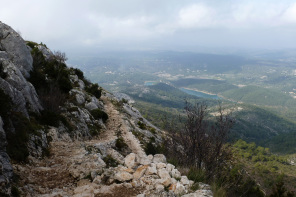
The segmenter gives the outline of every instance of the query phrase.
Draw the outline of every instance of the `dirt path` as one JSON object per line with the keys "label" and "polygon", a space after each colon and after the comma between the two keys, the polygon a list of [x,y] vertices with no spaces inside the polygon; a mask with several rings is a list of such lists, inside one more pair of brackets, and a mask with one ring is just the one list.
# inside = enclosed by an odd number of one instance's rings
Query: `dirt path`
{"label": "dirt path", "polygon": [[22,165],[15,165],[15,171],[20,177],[20,184],[21,188],[28,197],[32,196],[73,196],[79,184],[75,178],[69,173],[76,170],[95,167],[98,158],[93,155],[88,155],[88,154],[85,148],[88,145],[94,145],[100,143],[106,143],[117,138],[116,134],[120,131],[123,138],[133,152],[143,156],[145,154],[141,147],[139,142],[131,132],[129,132],[130,128],[128,120],[124,120],[124,116],[118,112],[118,111],[108,98],[102,97],[104,102],[106,111],[108,114],[109,118],[106,124],[106,131],[99,136],[98,138],[87,141],[55,141],[51,142],[50,150],[51,156],[40,160],[34,158],[30,158],[30,163]]}
{"label": "dirt path", "polygon": [[111,100],[103,99],[105,103],[105,108],[107,112],[109,115],[109,119],[110,119],[106,126],[107,126],[107,130],[109,134],[104,134],[110,136],[106,139],[110,139],[112,137],[109,135],[116,135],[116,132],[120,132],[124,140],[132,151],[132,152],[137,154],[141,156],[146,155],[142,148],[141,147],[139,140],[130,132],[131,122],[128,122],[127,117],[125,117],[116,110],[114,105],[109,101]]}
{"label": "dirt path", "polygon": [[42,160],[31,158],[29,164],[25,165],[17,165],[15,166],[17,174],[20,175],[21,185],[29,185],[31,188],[24,186],[23,189],[27,196],[38,196],[48,194],[53,194],[53,188],[58,193],[65,196],[73,194],[72,190],[74,189],[76,185],[75,181],[68,171],[68,167],[76,156],[78,152],[81,152],[81,146],[79,142],[71,142],[58,141],[53,143],[52,141],[50,151],[52,154],[51,156]]}

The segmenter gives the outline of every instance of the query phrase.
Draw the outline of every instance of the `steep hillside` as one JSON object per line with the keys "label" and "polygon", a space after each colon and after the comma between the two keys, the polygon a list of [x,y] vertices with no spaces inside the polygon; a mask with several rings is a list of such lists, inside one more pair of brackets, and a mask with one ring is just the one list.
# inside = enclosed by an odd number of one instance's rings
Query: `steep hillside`
{"label": "steep hillside", "polygon": [[[68,68],[65,63],[67,59],[64,53],[58,52],[51,52],[45,45],[32,42],[26,42],[10,27],[0,22],[0,156],[0,196],[161,196],[212,196],[209,186],[199,183],[199,190],[191,189],[194,182],[183,176],[172,164],[168,164],[164,155],[156,154],[155,149],[162,143],[164,133],[150,123],[134,108],[125,99],[117,98],[103,89],[97,84],[93,84],[87,80],[79,69]],[[146,155],[152,152],[156,155]]]}
{"label": "steep hillside", "polygon": [[221,94],[227,98],[230,98],[235,101],[249,103],[264,106],[279,106],[286,107],[295,106],[296,102],[293,98],[283,93],[265,88],[260,87],[256,86],[246,86],[244,87],[230,90],[223,93]]}

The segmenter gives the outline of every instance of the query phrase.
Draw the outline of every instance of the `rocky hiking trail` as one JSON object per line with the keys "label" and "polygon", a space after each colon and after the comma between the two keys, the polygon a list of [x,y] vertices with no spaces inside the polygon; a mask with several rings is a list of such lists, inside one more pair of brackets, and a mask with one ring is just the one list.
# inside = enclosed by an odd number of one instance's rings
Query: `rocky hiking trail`
{"label": "rocky hiking trail", "polygon": [[112,139],[116,138],[116,132],[120,132],[125,142],[131,150],[132,152],[137,154],[140,155],[146,155],[141,147],[140,143],[136,137],[129,130],[130,127],[127,124],[127,122],[126,117],[123,117],[110,101],[105,97],[103,97],[103,101],[105,102],[105,108],[108,115],[109,113],[109,120],[106,125],[107,129],[107,133],[106,131],[102,136],[102,139],[99,141],[110,141],[110,139]]}
{"label": "rocky hiking trail", "polygon": [[[109,116],[106,126],[106,131],[101,134],[98,138],[87,141],[73,141],[65,135],[61,139],[57,139],[50,143],[50,156],[41,160],[30,157],[30,161],[29,164],[23,165],[15,165],[16,171],[20,177],[21,185],[29,185],[22,188],[28,196],[71,196],[75,194],[75,189],[77,190],[80,184],[87,184],[88,180],[86,179],[77,183],[77,181],[71,174],[71,170],[83,168],[96,168],[95,162],[98,158],[93,155],[87,156],[86,147],[92,147],[99,143],[108,143],[117,139],[116,132],[121,131],[124,139],[133,152],[141,154],[145,154],[141,148],[139,143],[128,129],[123,119],[112,103],[106,98],[104,98],[105,106],[107,112]],[[91,192],[85,192],[85,196],[92,196]],[[117,188],[114,188],[109,191],[114,190],[115,193]],[[117,196],[111,193],[110,196]],[[125,191],[130,195],[130,191]]]}
{"label": "rocky hiking trail", "polygon": [[[29,157],[29,164],[14,164],[15,173],[19,176],[19,183],[23,196],[32,197],[38,196],[49,197],[67,196],[84,197],[94,197],[99,196],[103,197],[156,196],[175,196],[173,192],[181,194],[187,193],[189,186],[193,184],[185,176],[181,176],[180,172],[171,164],[166,164],[166,160],[163,155],[147,156],[141,147],[140,143],[130,130],[132,123],[116,109],[109,98],[102,97],[106,111],[109,117],[106,123],[106,130],[99,136],[91,140],[87,140],[83,141],[73,140],[66,134],[58,136],[57,128],[52,128],[49,132],[53,139],[50,145],[50,156],[40,159]],[[112,148],[119,134],[122,137],[132,153],[125,157]],[[106,163],[102,160],[103,156],[110,155],[117,160],[120,166],[112,168],[107,168]],[[212,196],[207,187],[201,193],[187,194],[187,196]],[[165,188],[172,190],[171,195],[166,192]],[[140,194],[146,191],[146,195]],[[176,180],[180,180],[181,184]]]}

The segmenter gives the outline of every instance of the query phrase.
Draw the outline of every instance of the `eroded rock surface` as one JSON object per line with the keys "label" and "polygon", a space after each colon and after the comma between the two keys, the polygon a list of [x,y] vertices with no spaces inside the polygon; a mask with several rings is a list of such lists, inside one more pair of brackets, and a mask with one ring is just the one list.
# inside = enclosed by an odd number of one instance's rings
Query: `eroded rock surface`
{"label": "eroded rock surface", "polygon": [[[5,148],[7,143],[5,133],[3,129],[3,122],[1,116],[0,119],[0,190],[1,190],[6,193],[9,187],[9,182],[13,174],[13,169],[11,164],[10,163],[10,159],[6,152],[6,148]],[[1,196],[1,192],[0,194]]]}
{"label": "eroded rock surface", "polygon": [[30,76],[29,73],[32,69],[33,58],[32,57],[29,49],[25,43],[25,42],[21,36],[9,26],[5,24],[0,21],[0,58],[9,59],[12,63],[18,67],[24,77],[28,78]]}
{"label": "eroded rock surface", "polygon": [[13,102],[15,110],[21,112],[28,117],[28,111],[36,112],[38,113],[42,108],[35,89],[26,79],[30,76],[29,74],[32,69],[32,65],[33,61],[30,51],[27,46],[23,39],[12,28],[5,24],[0,22],[0,83],[0,88],[8,95],[9,95]]}

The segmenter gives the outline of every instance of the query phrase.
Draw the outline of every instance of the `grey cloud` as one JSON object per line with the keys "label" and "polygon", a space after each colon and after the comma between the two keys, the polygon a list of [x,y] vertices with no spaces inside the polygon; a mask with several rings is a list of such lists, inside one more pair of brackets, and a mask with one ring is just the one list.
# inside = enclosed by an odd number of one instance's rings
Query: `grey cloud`
{"label": "grey cloud", "polygon": [[291,39],[295,40],[296,14],[296,2],[285,0],[281,1],[267,0],[258,1],[252,0],[227,0],[223,1],[213,0],[186,0],[182,1],[176,0],[107,0],[95,0],[75,1],[65,0],[61,1],[55,0],[40,1],[36,0],[23,1],[19,0],[13,1],[6,1],[0,0],[0,20],[21,31],[25,39],[43,42],[55,50],[63,50],[70,53],[74,51],[126,49],[156,49],[185,50],[200,46],[219,47],[260,47],[264,48],[293,47]]}

